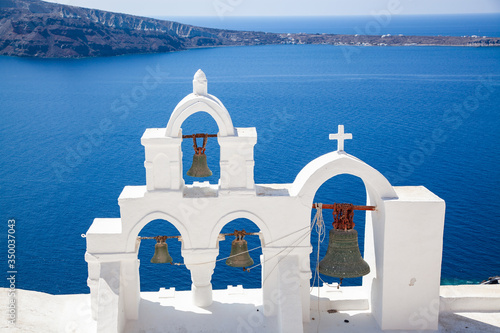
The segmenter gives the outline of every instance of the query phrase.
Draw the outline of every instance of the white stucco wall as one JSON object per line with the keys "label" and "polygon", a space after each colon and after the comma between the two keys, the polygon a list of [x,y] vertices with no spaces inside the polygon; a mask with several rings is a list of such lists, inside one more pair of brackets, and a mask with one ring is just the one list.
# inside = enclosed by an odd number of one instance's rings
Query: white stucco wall
{"label": "white stucco wall", "polygon": [[[187,268],[191,271],[193,304],[203,307],[212,304],[212,286],[210,282],[218,252],[218,236],[224,225],[238,218],[248,218],[260,228],[262,251],[262,295],[265,315],[278,323],[277,330],[281,332],[302,332],[302,323],[310,320],[310,228],[311,205],[317,190],[325,181],[339,174],[350,174],[363,179],[367,192],[367,204],[376,206],[376,211],[366,213],[365,258],[371,268],[371,273],[364,277],[362,291],[378,324],[383,329],[412,329],[416,311],[439,300],[439,284],[443,227],[445,206],[443,201],[423,187],[392,187],[385,177],[367,164],[341,150],[325,154],[310,162],[297,176],[292,184],[254,184],[253,171],[254,165],[253,148],[257,141],[256,128],[234,128],[227,110],[217,98],[207,93],[206,76],[198,71],[193,82],[193,93],[185,97],[174,110],[165,129],[147,129],[141,140],[145,148],[146,186],[126,186],[119,197],[120,219],[95,219],[87,234],[87,250],[86,257],[89,267],[88,284],[91,290],[92,313],[102,331],[120,331],[127,320],[137,320],[139,312],[140,288],[139,264],[137,257],[140,242],[137,238],[143,227],[153,220],[164,219],[177,228],[182,238],[182,255]],[[207,112],[215,119],[219,127],[218,140],[221,147],[221,178],[218,184],[198,183],[186,186],[183,177],[182,154],[182,122],[195,112]],[[437,326],[437,315],[430,316],[429,328]],[[277,296],[293,301],[293,305],[277,302]]]}

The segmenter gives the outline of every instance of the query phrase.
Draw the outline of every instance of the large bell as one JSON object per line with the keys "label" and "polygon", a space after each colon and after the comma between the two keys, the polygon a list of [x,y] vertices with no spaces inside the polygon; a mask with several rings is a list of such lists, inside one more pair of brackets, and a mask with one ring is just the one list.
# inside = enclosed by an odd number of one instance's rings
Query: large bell
{"label": "large bell", "polygon": [[168,251],[168,245],[163,241],[158,241],[155,246],[155,251],[153,256],[151,260],[151,263],[161,264],[164,263],[170,263],[174,262]]}
{"label": "large bell", "polygon": [[232,243],[231,251],[230,256],[226,261],[226,265],[233,267],[248,267],[253,265],[254,263],[253,259],[249,256],[248,249],[247,241],[243,239],[235,239]]}
{"label": "large bell", "polygon": [[187,175],[193,177],[208,177],[212,175],[212,173],[207,164],[207,157],[205,153],[200,153],[202,154],[195,153],[193,156],[193,160],[191,168],[188,170]]}
{"label": "large bell", "polygon": [[358,244],[358,235],[356,230],[352,229],[348,230],[332,229],[329,234],[329,243],[326,255],[319,263],[319,272],[325,275],[338,278],[352,278],[364,276],[370,272],[370,268],[367,262],[362,258]]}

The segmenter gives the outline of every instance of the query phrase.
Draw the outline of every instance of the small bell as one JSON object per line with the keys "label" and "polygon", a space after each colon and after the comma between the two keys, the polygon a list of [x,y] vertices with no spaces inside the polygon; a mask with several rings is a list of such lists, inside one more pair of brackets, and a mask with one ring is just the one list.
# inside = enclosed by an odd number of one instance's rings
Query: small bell
{"label": "small bell", "polygon": [[319,272],[325,275],[342,279],[345,278],[352,278],[364,276],[370,272],[370,268],[367,262],[362,258],[358,244],[358,234],[356,230],[352,229],[345,230],[337,229],[332,229],[329,233],[329,243],[326,255],[319,263]]}
{"label": "small bell", "polygon": [[196,140],[196,135],[193,135],[194,146],[195,153],[193,156],[193,160],[191,168],[188,170],[187,175],[193,177],[208,177],[212,175],[211,171],[208,167],[207,161],[207,157],[205,153],[205,149],[208,136],[206,134],[203,138],[203,147],[198,147]]}
{"label": "small bell", "polygon": [[200,154],[195,153],[197,154],[193,155],[193,160],[191,168],[188,170],[187,175],[193,177],[208,177],[212,175],[212,173],[207,164],[207,157],[204,153]]}
{"label": "small bell", "polygon": [[168,251],[168,245],[166,244],[164,239],[160,238],[161,239],[157,239],[157,243],[155,245],[155,251],[153,256],[151,260],[151,263],[159,264],[166,263],[170,263],[174,262]]}
{"label": "small bell", "polygon": [[247,241],[238,236],[232,243],[231,251],[230,256],[226,261],[226,265],[233,267],[248,267],[253,265],[254,263],[253,259],[250,256],[248,252],[248,246]]}

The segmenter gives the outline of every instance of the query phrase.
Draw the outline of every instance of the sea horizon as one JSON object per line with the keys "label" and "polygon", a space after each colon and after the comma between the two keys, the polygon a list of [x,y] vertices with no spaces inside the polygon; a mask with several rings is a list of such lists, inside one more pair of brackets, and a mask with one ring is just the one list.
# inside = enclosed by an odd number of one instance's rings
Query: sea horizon
{"label": "sea horizon", "polygon": [[500,13],[463,14],[387,15],[379,12],[372,15],[313,16],[233,16],[229,15],[221,16],[150,16],[153,18],[210,28],[225,29],[245,31],[259,31],[279,33],[313,33],[346,34],[352,35],[357,34],[375,35],[390,34],[445,36],[469,36],[474,35],[492,37],[500,37]]}

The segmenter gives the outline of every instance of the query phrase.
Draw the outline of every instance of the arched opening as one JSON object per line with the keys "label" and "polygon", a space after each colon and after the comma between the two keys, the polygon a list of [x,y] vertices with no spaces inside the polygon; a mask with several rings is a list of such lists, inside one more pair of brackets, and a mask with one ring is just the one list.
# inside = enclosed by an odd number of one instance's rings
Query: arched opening
{"label": "arched opening", "polygon": [[[260,255],[262,254],[261,243],[259,235],[248,235],[244,237],[248,244],[249,254],[254,263],[249,271],[245,271],[241,268],[231,267],[226,264],[226,258],[230,256],[232,243],[235,238],[234,236],[225,236],[225,241],[218,241],[219,251],[218,260],[212,276],[212,284],[215,289],[226,289],[228,285],[241,285],[245,288],[261,288],[261,274]],[[239,218],[233,220],[225,225],[222,229],[220,233],[232,233],[236,230],[244,230],[250,233],[259,233],[260,231],[257,225],[250,220],[245,218]]]}
{"label": "arched opening", "polygon": [[[355,205],[366,205],[366,190],[365,185],[361,178],[347,174],[340,174],[324,182],[316,192],[313,202],[326,204],[341,203],[351,203]],[[320,280],[315,279],[315,273],[318,261],[318,240],[319,236],[316,227],[311,231],[311,243],[313,247],[313,251],[311,254],[311,270],[313,274],[311,281],[311,285],[316,287],[321,280],[328,283],[339,282],[339,279],[319,274]],[[329,242],[329,233],[332,228],[333,218],[332,209],[323,209],[323,216],[325,227],[323,240],[319,246],[319,260],[323,259],[326,253]],[[361,254],[364,258],[364,244],[366,211],[354,211],[354,217],[355,229],[358,233],[358,242]],[[362,277],[356,278],[345,279],[341,282],[343,286],[360,286],[362,283]],[[311,216],[311,222],[316,213],[316,209],[312,209]],[[371,266],[371,270],[376,269]]]}
{"label": "arched opening", "polygon": [[[166,264],[156,264],[150,262],[154,254],[156,241],[155,239],[142,239],[137,257],[140,261],[139,274],[140,272],[140,287],[141,291],[157,291],[162,287],[168,289],[173,286],[178,290],[190,290],[191,286],[191,279],[190,272],[184,265]],[[174,225],[165,220],[158,219],[150,222],[142,228],[139,234],[140,237],[171,236],[180,236],[179,232]],[[168,245],[168,251],[173,260],[173,263],[183,263],[183,259],[181,253],[182,242],[175,238],[165,240]]]}
{"label": "arched opening", "polygon": [[[201,182],[208,181],[212,184],[217,184],[220,178],[220,147],[217,140],[217,137],[212,137],[207,140],[206,150],[207,162],[209,168],[212,172],[212,176],[200,178],[187,176],[187,173],[191,166],[192,165],[194,152],[192,138],[184,138],[182,142],[183,164],[183,177],[186,183],[187,184],[191,184],[195,181]],[[211,134],[217,134],[219,131],[217,124],[210,114],[204,112],[197,112],[186,119],[182,125],[182,135],[189,135],[198,133]],[[197,141],[198,148],[202,146],[203,142],[203,138],[198,138]]]}

